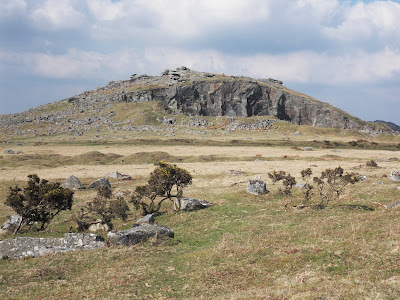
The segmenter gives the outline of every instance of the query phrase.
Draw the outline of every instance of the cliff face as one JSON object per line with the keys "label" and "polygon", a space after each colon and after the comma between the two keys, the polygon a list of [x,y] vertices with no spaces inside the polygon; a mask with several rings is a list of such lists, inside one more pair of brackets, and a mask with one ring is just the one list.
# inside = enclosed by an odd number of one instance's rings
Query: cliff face
{"label": "cliff face", "polygon": [[307,96],[289,90],[278,84],[265,80],[257,80],[233,78],[229,79],[220,79],[201,81],[191,81],[169,87],[137,92],[126,93],[120,100],[130,102],[136,102],[157,100],[164,101],[173,112],[177,114],[208,116],[230,116],[245,117],[269,115],[300,125],[360,130],[373,128],[373,126],[325,103],[320,102]]}

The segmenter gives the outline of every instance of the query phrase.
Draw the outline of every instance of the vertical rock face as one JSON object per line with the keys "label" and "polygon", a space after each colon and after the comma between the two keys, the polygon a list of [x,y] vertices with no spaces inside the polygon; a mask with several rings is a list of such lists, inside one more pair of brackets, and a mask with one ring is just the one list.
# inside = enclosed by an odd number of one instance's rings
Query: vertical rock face
{"label": "vertical rock face", "polygon": [[170,108],[176,113],[182,113],[188,115],[215,116],[232,116],[245,117],[269,115],[274,116],[281,120],[285,120],[298,125],[308,125],[322,127],[330,127],[346,129],[367,129],[368,125],[364,122],[341,111],[325,103],[320,102],[306,96],[299,95],[277,87],[250,80],[233,80],[229,81],[193,82],[189,84],[175,87],[166,92],[165,100]]}

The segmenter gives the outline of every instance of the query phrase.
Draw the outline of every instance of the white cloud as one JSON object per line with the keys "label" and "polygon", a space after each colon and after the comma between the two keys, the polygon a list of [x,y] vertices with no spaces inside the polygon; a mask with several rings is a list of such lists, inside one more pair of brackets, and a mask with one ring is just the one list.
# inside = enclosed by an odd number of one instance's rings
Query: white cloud
{"label": "white cloud", "polygon": [[46,0],[45,2],[41,2],[39,6],[32,11],[31,16],[33,22],[41,28],[45,30],[57,30],[62,29],[77,28],[81,26],[86,18],[84,13],[79,9],[82,9],[78,0],[59,0],[55,1],[51,0]]}
{"label": "white cloud", "polygon": [[229,55],[213,50],[191,51],[167,48],[149,48],[144,51],[138,51],[134,49],[126,49],[107,55],[96,52],[90,52],[71,49],[60,55],[37,53],[11,54],[4,53],[0,55],[0,61],[13,61],[17,65],[25,64],[27,71],[44,77],[55,78],[96,78],[106,80],[116,80],[126,78],[132,73],[148,73],[157,74],[164,68],[173,68],[183,65],[196,70],[230,74],[245,75],[256,77],[275,77],[286,82],[311,83],[330,85],[345,85],[355,83],[371,83],[382,82],[400,76],[400,51],[387,48],[379,52],[371,53],[360,51],[349,54],[336,56],[307,51],[273,55],[267,54],[262,54],[242,56]]}
{"label": "white cloud", "polygon": [[400,4],[390,1],[377,1],[366,4],[362,2],[357,3],[356,5],[347,7],[347,9],[343,11],[343,21],[337,27],[326,28],[326,34],[332,38],[350,43],[368,39],[374,41],[379,37],[394,38],[400,39]]}
{"label": "white cloud", "polygon": [[24,0],[3,0],[1,1],[0,2],[0,18],[4,18],[9,17],[13,15],[20,14],[25,12],[27,8],[27,5]]}

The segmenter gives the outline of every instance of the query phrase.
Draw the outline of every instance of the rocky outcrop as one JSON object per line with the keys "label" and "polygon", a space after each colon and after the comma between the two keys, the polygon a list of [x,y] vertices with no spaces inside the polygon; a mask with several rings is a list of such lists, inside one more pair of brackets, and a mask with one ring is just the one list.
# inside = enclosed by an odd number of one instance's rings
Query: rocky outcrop
{"label": "rocky outcrop", "polygon": [[[155,126],[132,126],[128,123],[114,121],[115,114],[112,110],[104,114],[105,109],[111,109],[116,102],[132,102],[137,103],[149,101],[160,101],[166,109],[175,114],[184,114],[196,117],[203,116],[225,116],[238,117],[269,116],[295,124],[360,130],[372,133],[393,133],[389,127],[366,122],[352,116],[328,104],[316,100],[308,96],[286,88],[280,80],[268,79],[254,79],[246,77],[230,76],[193,71],[185,67],[181,67],[174,70],[165,70],[161,76],[133,75],[130,80],[114,81],[103,87],[62,100],[56,103],[60,110],[49,113],[44,106],[36,108],[17,114],[0,116],[0,126],[4,132],[10,135],[23,135],[54,134],[66,132],[82,135],[84,130],[106,128],[112,130],[117,128],[121,130],[142,132],[146,131],[159,132],[159,128]],[[162,130],[171,131],[173,127],[178,125],[174,117],[165,117],[159,120],[162,125],[168,125]],[[189,121],[189,126],[200,127],[207,125],[207,120],[194,118]],[[267,128],[273,124],[268,121],[264,121],[247,129],[258,129]],[[40,131],[33,126],[25,126],[32,123],[45,124]],[[233,124],[240,129],[243,124]]]}
{"label": "rocky outcrop", "polygon": [[251,194],[258,195],[263,195],[268,193],[268,191],[266,187],[266,182],[262,180],[256,179],[254,180],[249,180],[247,185],[246,192]]}
{"label": "rocky outcrop", "polygon": [[74,190],[81,190],[85,189],[85,187],[76,176],[72,175],[69,177],[68,177],[62,185],[63,187],[68,188]]}
{"label": "rocky outcrop", "polygon": [[102,187],[106,187],[111,188],[111,184],[109,182],[107,178],[101,178],[89,184],[88,189],[96,189]]}
{"label": "rocky outcrop", "polygon": [[152,237],[154,237],[158,239],[163,238],[174,238],[174,234],[173,230],[165,226],[159,225],[148,224],[144,223],[145,224],[134,224],[132,228],[128,230],[120,231],[112,231],[108,233],[108,237],[111,243],[117,245],[121,245],[130,246],[147,240]]}
{"label": "rocky outcrop", "polygon": [[180,204],[177,199],[175,199],[174,204],[174,210],[192,211],[206,208],[212,205],[210,202],[193,198],[188,198],[184,197],[180,199]]}
{"label": "rocky outcrop", "polygon": [[79,250],[91,250],[100,248],[105,246],[105,241],[103,237],[93,234],[84,234],[68,233],[62,238],[40,238],[22,237],[0,241],[0,258],[15,258],[13,259],[22,258],[28,256],[41,256],[47,254],[54,254]]}

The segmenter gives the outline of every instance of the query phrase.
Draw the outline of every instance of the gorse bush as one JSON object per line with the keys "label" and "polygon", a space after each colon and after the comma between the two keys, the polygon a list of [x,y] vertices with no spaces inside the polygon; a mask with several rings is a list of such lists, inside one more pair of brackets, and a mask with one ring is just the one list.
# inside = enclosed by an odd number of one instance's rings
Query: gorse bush
{"label": "gorse bush", "polygon": [[141,186],[137,186],[131,199],[131,201],[137,210],[141,210],[143,215],[149,214],[159,211],[163,202],[167,200],[175,201],[177,208],[180,208],[180,200],[182,197],[184,188],[192,183],[192,175],[186,170],[162,161],[155,165],[158,167],[150,174],[150,177],[146,185]]}
{"label": "gorse bush", "polygon": [[125,221],[128,217],[128,211],[130,210],[125,200],[121,197],[117,197],[113,198],[112,190],[108,187],[99,187],[97,190],[97,196],[91,201],[85,206],[87,207],[81,209],[80,213],[72,215],[72,219],[78,224],[78,231],[82,231],[87,230],[91,223],[95,220],[100,219],[103,224],[107,224],[109,228],[113,228],[112,220],[118,218],[119,218]]}
{"label": "gorse bush", "polygon": [[6,205],[11,207],[21,218],[19,224],[13,233],[17,233],[22,227],[27,226],[32,227],[36,222],[39,226],[38,230],[44,230],[55,216],[64,210],[71,209],[73,201],[73,192],[60,186],[59,182],[51,183],[44,179],[41,180],[37,175],[29,175],[27,185],[21,188],[17,185],[14,187],[10,187],[10,191],[6,198],[5,203]]}
{"label": "gorse bush", "polygon": [[[347,185],[357,183],[359,175],[355,173],[348,173],[344,174],[344,170],[340,166],[334,169],[327,169],[320,174],[322,175],[313,178],[313,184],[308,183],[304,184],[302,191],[303,191],[303,196],[299,199],[300,203],[294,207],[302,208],[309,206],[320,209],[326,207],[333,199],[338,199]],[[279,190],[285,195],[288,200],[285,204],[286,209],[294,200],[292,193],[292,189],[296,184],[296,179],[292,176],[283,171],[277,172],[275,171],[268,174],[274,184],[275,182],[282,181],[283,188]],[[312,174],[312,169],[308,168],[301,171],[302,180],[308,180]]]}

